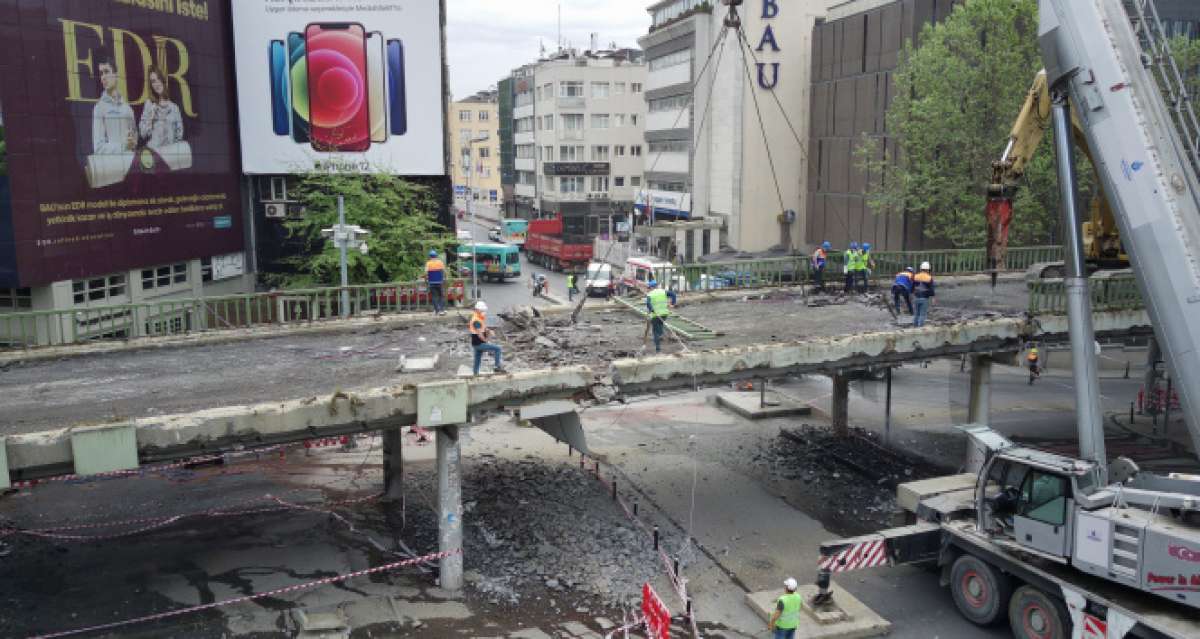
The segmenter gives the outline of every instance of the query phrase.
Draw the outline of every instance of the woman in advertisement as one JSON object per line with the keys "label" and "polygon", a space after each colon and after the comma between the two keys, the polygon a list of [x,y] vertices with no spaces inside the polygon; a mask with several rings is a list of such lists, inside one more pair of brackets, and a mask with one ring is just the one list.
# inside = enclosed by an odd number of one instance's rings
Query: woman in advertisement
{"label": "woman in advertisement", "polygon": [[160,70],[151,68],[148,72],[147,79],[151,94],[144,106],[139,124],[139,133],[148,148],[159,150],[183,141],[183,121],[179,107],[170,98],[169,91],[163,74]]}

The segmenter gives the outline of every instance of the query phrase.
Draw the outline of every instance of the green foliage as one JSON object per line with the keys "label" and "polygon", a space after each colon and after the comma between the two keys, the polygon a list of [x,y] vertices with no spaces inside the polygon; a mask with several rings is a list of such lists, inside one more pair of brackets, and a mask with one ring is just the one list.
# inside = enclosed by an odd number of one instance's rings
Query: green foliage
{"label": "green foliage", "polygon": [[337,196],[344,196],[346,224],[358,224],[372,233],[367,240],[370,250],[367,256],[354,249],[347,252],[350,284],[416,280],[422,274],[427,252],[431,249],[443,250],[454,245],[454,236],[437,223],[437,199],[432,188],[390,175],[367,175],[311,174],[300,179],[295,194],[306,210],[303,218],[288,220],[285,224],[290,237],[302,245],[300,253],[283,261],[297,273],[271,274],[264,278],[268,284],[285,287],[336,286],[340,283],[339,254],[332,241],[321,236],[321,230],[338,224]]}
{"label": "green foliage", "polygon": [[[875,140],[859,147],[858,162],[874,176],[868,194],[868,205],[875,214],[907,212],[925,215],[925,236],[959,247],[983,246],[985,239],[985,201],[993,163],[1000,157],[1035,74],[1043,66],[1036,38],[1037,0],[973,0],[958,6],[944,22],[923,28],[918,49],[907,43],[895,75],[895,97],[887,113],[887,130],[900,145],[899,162],[892,158],[881,160]],[[1057,190],[1052,147],[1046,139],[1026,171],[1025,182],[1015,198],[1011,240],[1013,244],[1047,243],[1058,219]]]}
{"label": "green foliage", "polygon": [[1172,38],[1169,42],[1169,46],[1180,72],[1184,77],[1186,88],[1195,109],[1198,96],[1200,96],[1200,40],[1194,40],[1182,35]]}

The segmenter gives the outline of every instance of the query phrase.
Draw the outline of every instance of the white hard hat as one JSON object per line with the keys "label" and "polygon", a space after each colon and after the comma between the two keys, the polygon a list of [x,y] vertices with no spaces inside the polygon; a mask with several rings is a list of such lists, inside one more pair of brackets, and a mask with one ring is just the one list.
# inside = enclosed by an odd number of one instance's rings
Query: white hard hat
{"label": "white hard hat", "polygon": [[798,582],[794,578],[788,577],[790,578],[785,579],[784,584],[785,588],[789,591],[793,591],[797,590],[798,586]]}
{"label": "white hard hat", "polygon": [[476,303],[474,307],[476,311],[482,312],[486,312],[488,309],[487,303],[481,300]]}
{"label": "white hard hat", "polygon": [[920,268],[921,270],[926,271],[931,270],[931,264],[927,261],[921,263]]}

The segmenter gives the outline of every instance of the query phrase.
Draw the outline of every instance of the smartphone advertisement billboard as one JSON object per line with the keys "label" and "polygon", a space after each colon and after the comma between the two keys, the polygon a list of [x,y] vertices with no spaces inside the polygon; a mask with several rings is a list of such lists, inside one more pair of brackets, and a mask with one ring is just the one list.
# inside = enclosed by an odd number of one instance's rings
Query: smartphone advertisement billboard
{"label": "smartphone advertisement billboard", "polygon": [[444,175],[441,26],[440,6],[436,0],[392,0],[388,2],[281,2],[277,0],[238,0],[233,6],[239,113],[244,171],[248,174],[293,174],[314,172],[369,173],[422,176]]}
{"label": "smartphone advertisement billboard", "polygon": [[0,58],[0,93],[10,190],[6,211],[0,211],[0,257],[0,286],[35,286],[244,250],[235,134],[231,39],[225,2],[156,3],[125,0],[0,0],[0,22],[8,52]]}

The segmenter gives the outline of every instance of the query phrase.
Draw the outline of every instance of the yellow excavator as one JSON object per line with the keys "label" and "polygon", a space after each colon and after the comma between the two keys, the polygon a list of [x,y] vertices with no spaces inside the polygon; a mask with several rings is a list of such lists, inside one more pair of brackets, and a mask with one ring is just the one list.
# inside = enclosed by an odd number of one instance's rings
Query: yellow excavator
{"label": "yellow excavator", "polygon": [[[1036,76],[1021,110],[1012,128],[1008,144],[1000,160],[993,163],[992,181],[988,188],[988,252],[994,280],[997,268],[1003,265],[1007,244],[1008,227],[1012,216],[1012,200],[1026,167],[1038,148],[1050,125],[1051,105],[1045,70],[1041,70]],[[1083,239],[1085,258],[1091,268],[1116,269],[1129,267],[1129,259],[1122,246],[1115,219],[1102,190],[1097,188],[1091,202],[1089,220],[1083,223]],[[1093,157],[1075,114],[1072,110],[1073,137],[1077,147],[1093,162]],[[1039,276],[1056,276],[1063,269],[1044,264]]]}

